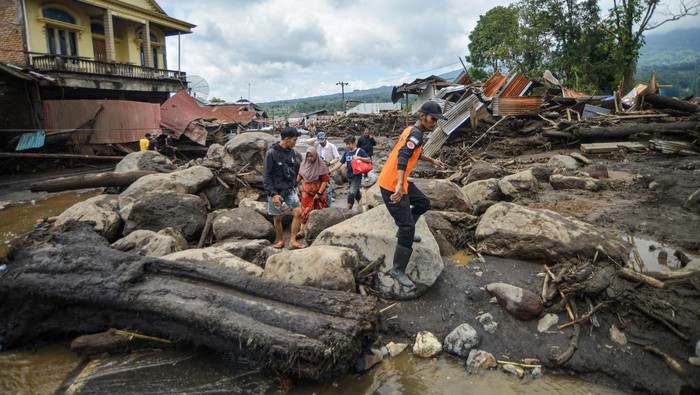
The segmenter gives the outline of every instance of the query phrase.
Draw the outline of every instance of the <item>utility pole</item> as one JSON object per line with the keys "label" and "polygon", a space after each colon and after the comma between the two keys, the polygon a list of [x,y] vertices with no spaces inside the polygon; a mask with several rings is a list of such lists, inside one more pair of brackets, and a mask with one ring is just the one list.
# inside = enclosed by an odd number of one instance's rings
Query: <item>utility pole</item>
{"label": "utility pole", "polygon": [[248,86],[248,99],[249,103],[251,101],[250,96],[250,90],[251,84],[249,81]]}
{"label": "utility pole", "polygon": [[342,102],[342,108],[343,114],[346,114],[346,103],[344,97],[344,86],[348,85],[349,83],[340,81],[342,82],[335,83],[337,84],[335,85],[339,85],[341,86]]}

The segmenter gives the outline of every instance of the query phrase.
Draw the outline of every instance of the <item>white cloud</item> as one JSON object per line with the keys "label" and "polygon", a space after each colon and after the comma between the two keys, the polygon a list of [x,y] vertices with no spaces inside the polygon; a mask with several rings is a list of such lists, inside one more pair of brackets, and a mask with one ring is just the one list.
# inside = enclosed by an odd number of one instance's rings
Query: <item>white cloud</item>
{"label": "white cloud", "polygon": [[[189,74],[203,77],[210,85],[210,96],[231,100],[247,96],[250,82],[250,100],[258,102],[340,93],[339,81],[349,82],[346,90],[364,89],[387,85],[396,85],[408,80],[458,69],[461,65],[458,60],[468,52],[469,34],[480,16],[497,5],[508,5],[510,1],[499,0],[488,2],[454,0],[430,2],[410,0],[358,0],[351,2],[336,0],[310,0],[306,1],[270,0],[257,1],[203,0],[195,2],[180,0],[158,0],[170,16],[198,25],[191,34],[181,36],[181,69]],[[167,40],[169,69],[177,69],[177,36]],[[675,27],[700,26],[699,17],[678,22]],[[673,10],[679,0],[668,2]]]}

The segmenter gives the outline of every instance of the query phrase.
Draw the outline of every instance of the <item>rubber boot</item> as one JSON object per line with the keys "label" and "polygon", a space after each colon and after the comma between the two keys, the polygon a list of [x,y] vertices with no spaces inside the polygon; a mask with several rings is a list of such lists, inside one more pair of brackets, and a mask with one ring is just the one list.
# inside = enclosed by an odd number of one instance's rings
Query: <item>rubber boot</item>
{"label": "rubber boot", "polygon": [[[422,239],[421,238],[418,234],[414,233],[413,240],[413,242],[421,242]],[[396,236],[398,239],[398,232],[397,230]]]}
{"label": "rubber boot", "polygon": [[389,273],[392,277],[396,279],[402,286],[410,287],[414,287],[414,284],[405,273],[405,270],[412,254],[412,249],[397,245],[395,251],[393,263],[393,266]]}

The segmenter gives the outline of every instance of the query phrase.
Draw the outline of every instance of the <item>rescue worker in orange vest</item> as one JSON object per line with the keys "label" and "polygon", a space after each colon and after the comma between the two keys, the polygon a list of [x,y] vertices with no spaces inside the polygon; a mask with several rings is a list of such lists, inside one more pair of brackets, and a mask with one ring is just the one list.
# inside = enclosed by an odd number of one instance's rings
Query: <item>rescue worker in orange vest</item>
{"label": "rescue worker in orange vest", "polygon": [[429,133],[436,127],[438,119],[446,120],[438,103],[433,101],[429,101],[420,106],[418,122],[404,130],[384,165],[377,182],[380,188],[383,199],[398,228],[397,237],[397,244],[394,255],[392,268],[389,274],[393,277],[402,285],[413,288],[414,284],[406,274],[405,270],[413,251],[412,242],[420,242],[420,237],[415,234],[415,224],[421,215],[430,209],[430,201],[412,182],[408,182],[408,177],[419,159],[429,162],[441,169],[445,168],[445,163],[422,154],[424,138],[424,133]]}

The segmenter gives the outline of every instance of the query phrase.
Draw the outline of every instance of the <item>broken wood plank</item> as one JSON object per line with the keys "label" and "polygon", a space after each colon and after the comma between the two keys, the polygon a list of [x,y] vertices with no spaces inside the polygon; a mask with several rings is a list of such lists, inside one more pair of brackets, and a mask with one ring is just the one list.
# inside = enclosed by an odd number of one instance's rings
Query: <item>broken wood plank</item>
{"label": "broken wood plank", "polygon": [[663,282],[654,278],[637,272],[631,269],[627,268],[621,268],[618,272],[619,277],[634,281],[641,282],[652,286],[658,288],[665,288],[666,284]]}
{"label": "broken wood plank", "polygon": [[622,147],[623,147],[630,151],[644,151],[648,148],[645,144],[637,142],[605,142],[603,143],[589,143],[580,145],[580,150],[585,153],[592,154],[606,153],[618,151]]}
{"label": "broken wood plank", "polygon": [[671,109],[688,113],[694,113],[700,111],[700,106],[691,102],[676,99],[652,93],[653,94],[647,94],[643,97],[645,102],[650,104],[654,107],[658,109]]}
{"label": "broken wood plank", "polygon": [[641,133],[651,133],[680,134],[685,134],[695,132],[700,125],[699,122],[688,121],[688,122],[652,123],[618,126],[587,128],[579,128],[576,135],[583,139],[610,138],[622,138]]}
{"label": "broken wood plank", "polygon": [[120,161],[124,159],[124,156],[109,156],[91,155],[69,154],[60,154],[38,153],[22,153],[0,152],[0,158],[32,158],[55,159],[82,159],[112,161]]}
{"label": "broken wood plank", "polygon": [[153,171],[134,171],[125,173],[110,172],[64,177],[34,183],[30,185],[30,191],[35,192],[43,191],[52,192],[90,188],[111,187],[127,187],[140,178],[147,175],[156,173]]}

